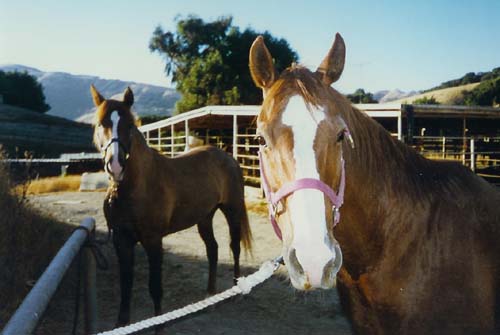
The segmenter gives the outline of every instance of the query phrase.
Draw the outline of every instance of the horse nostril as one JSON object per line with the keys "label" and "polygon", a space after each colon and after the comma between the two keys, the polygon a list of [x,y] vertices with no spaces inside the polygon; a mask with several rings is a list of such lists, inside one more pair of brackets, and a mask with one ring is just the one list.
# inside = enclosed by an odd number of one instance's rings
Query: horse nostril
{"label": "horse nostril", "polygon": [[105,169],[107,173],[112,174],[111,161],[107,161],[106,163],[105,161]]}
{"label": "horse nostril", "polygon": [[328,283],[334,280],[335,277],[340,269],[342,265],[342,253],[340,247],[336,246],[335,247],[335,257],[328,261],[323,270],[323,283],[327,282]]}
{"label": "horse nostril", "polygon": [[297,256],[296,255],[296,249],[294,248],[292,248],[289,254],[289,259],[290,265],[299,275],[303,275],[304,273],[304,271],[301,265],[298,260]]}
{"label": "horse nostril", "polygon": [[120,165],[123,166],[124,166],[126,159],[124,154],[120,152],[120,154],[118,156],[119,159],[118,160]]}

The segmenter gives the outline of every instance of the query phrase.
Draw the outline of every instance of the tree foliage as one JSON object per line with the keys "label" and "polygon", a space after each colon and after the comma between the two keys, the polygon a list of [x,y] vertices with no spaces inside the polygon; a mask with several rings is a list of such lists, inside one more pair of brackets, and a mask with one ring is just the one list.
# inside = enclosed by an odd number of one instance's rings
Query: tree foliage
{"label": "tree foliage", "polygon": [[437,105],[441,104],[436,100],[437,99],[433,96],[429,97],[424,97],[417,99],[412,102],[413,104],[428,105]]}
{"label": "tree foliage", "polygon": [[165,116],[163,115],[145,115],[143,116],[139,116],[138,118],[140,125],[144,125],[156,122],[165,119]]}
{"label": "tree foliage", "polygon": [[432,91],[434,90],[455,87],[472,83],[482,82],[490,80],[497,78],[500,78],[500,67],[498,67],[488,72],[477,72],[479,73],[470,72],[459,78],[444,82],[440,85],[430,89],[423,91],[426,92]]}
{"label": "tree foliage", "polygon": [[36,78],[24,72],[6,72],[0,71],[0,93],[3,97],[4,103],[25,108],[42,113],[46,112],[51,108],[45,101],[45,97],[42,86],[37,82]]}
{"label": "tree foliage", "polygon": [[475,105],[484,106],[496,106],[500,104],[500,76],[494,79],[488,80],[482,82],[472,90],[463,92],[464,98],[464,104],[471,106]]}
{"label": "tree foliage", "polygon": [[353,93],[346,96],[352,103],[377,103],[378,101],[374,98],[372,93],[366,92],[362,88],[358,89]]}
{"label": "tree foliage", "polygon": [[212,22],[204,22],[201,18],[194,16],[189,16],[185,18],[177,18],[177,28],[175,32],[165,31],[159,25],[155,30],[149,44],[151,52],[158,52],[165,60],[165,72],[177,86],[177,90],[183,95],[176,105],[177,112],[182,112],[207,105],[219,104],[223,105],[238,104],[260,104],[262,100],[261,90],[256,88],[251,78],[248,66],[248,57],[250,46],[258,35],[263,35],[267,46],[273,56],[277,70],[281,71],[298,59],[296,52],[292,50],[286,40],[273,37],[269,32],[259,33],[248,27],[242,31],[237,27],[232,25],[232,17],[222,17]]}

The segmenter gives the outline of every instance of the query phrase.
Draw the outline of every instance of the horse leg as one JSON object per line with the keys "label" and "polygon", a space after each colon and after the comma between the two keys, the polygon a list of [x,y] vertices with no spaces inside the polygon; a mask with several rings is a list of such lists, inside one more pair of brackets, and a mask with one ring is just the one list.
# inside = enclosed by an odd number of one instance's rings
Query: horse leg
{"label": "horse leg", "polygon": [[239,263],[241,247],[240,248],[241,234],[241,218],[235,211],[228,208],[221,208],[227,220],[230,232],[230,236],[231,240],[230,245],[232,251],[234,264],[234,279],[233,277],[234,284],[237,284],[237,280],[240,276],[240,263]]}
{"label": "horse leg", "polygon": [[154,311],[155,315],[160,315],[162,310],[161,305],[161,301],[163,296],[162,283],[162,264],[163,258],[162,239],[154,237],[141,242],[147,254],[149,265],[149,292],[154,304]]}
{"label": "horse leg", "polygon": [[134,253],[134,247],[136,242],[129,236],[116,230],[113,235],[113,241],[119,264],[121,298],[119,314],[117,322],[117,326],[122,326],[128,324],[130,320],[130,311],[131,295],[133,283]]}
{"label": "horse leg", "polygon": [[216,277],[217,273],[218,251],[218,245],[215,239],[213,228],[213,224],[212,220],[213,216],[213,212],[206,221],[201,222],[197,225],[199,233],[201,237],[205,244],[206,248],[207,256],[209,264],[209,270],[208,285],[207,290],[209,294],[216,294]]}

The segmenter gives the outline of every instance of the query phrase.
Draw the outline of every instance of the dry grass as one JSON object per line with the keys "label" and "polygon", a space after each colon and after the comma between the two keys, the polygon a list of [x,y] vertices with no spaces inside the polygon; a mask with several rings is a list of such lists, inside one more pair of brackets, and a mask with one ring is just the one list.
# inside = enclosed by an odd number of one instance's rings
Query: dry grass
{"label": "dry grass", "polygon": [[474,88],[481,83],[472,83],[470,84],[448,88],[436,90],[401,99],[390,102],[392,103],[411,104],[415,100],[420,99],[425,97],[428,98],[434,97],[440,104],[447,105],[453,105],[460,104],[463,100],[463,91],[470,91],[474,89]]}
{"label": "dry grass", "polygon": [[260,200],[257,200],[253,199],[251,200],[247,200],[246,202],[246,206],[247,210],[255,213],[261,215],[267,215],[268,213],[268,207],[267,203],[264,199]]}
{"label": "dry grass", "polygon": [[10,177],[6,168],[0,164],[0,291],[0,328],[2,328],[8,318],[23,299],[30,288],[29,284],[38,278],[52,258],[71,232],[71,228],[58,222],[53,218],[42,215],[31,208],[23,193],[14,192],[11,186]]}
{"label": "dry grass", "polygon": [[28,186],[26,191],[28,195],[34,195],[46,193],[57,192],[73,192],[79,190],[81,177],[80,175],[71,175],[71,176],[43,178],[36,180],[31,181]]}

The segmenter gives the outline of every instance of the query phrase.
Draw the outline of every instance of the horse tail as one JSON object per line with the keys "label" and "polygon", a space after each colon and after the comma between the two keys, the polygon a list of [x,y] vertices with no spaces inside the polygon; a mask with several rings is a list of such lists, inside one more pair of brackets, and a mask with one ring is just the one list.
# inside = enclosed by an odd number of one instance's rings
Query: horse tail
{"label": "horse tail", "polygon": [[240,229],[240,236],[242,245],[245,250],[246,251],[251,253],[252,245],[252,235],[249,223],[247,211],[245,203],[243,203],[243,212],[241,220]]}

